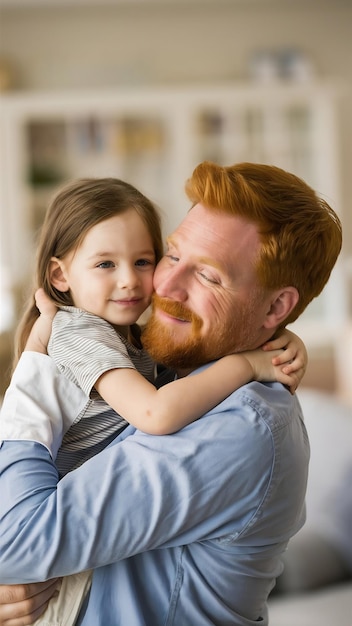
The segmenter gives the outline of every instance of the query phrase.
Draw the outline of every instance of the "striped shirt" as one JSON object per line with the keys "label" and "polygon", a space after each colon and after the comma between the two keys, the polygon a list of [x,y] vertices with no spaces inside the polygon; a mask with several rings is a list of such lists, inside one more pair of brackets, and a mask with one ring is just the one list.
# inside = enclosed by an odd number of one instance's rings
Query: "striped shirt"
{"label": "striped shirt", "polygon": [[[75,307],[61,307],[54,319],[52,333],[48,347],[48,354],[52,357],[61,373],[81,388],[87,394],[87,405],[76,417],[72,426],[65,435],[56,460],[60,475],[65,474],[102,450],[127,426],[126,420],[115,412],[99,395],[94,388],[94,384],[102,374],[112,369],[123,368],[137,369],[148,380],[154,383],[154,362],[144,350],[135,346],[115,331],[112,325],[101,318]],[[139,344],[140,328],[136,325],[132,325],[131,331]]]}

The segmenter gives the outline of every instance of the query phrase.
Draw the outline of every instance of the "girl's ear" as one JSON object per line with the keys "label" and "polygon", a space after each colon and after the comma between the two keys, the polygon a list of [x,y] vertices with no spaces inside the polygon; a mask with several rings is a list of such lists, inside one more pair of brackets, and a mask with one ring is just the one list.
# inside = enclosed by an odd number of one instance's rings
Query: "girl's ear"
{"label": "girl's ear", "polygon": [[294,287],[286,287],[276,293],[271,301],[270,307],[267,313],[265,322],[264,324],[265,328],[274,328],[281,325],[295,307],[299,299],[299,295],[298,290]]}
{"label": "girl's ear", "polygon": [[65,276],[64,265],[62,261],[56,257],[52,257],[50,261],[49,272],[50,277],[50,281],[53,287],[55,287],[58,291],[65,292],[69,291],[70,288],[67,280]]}

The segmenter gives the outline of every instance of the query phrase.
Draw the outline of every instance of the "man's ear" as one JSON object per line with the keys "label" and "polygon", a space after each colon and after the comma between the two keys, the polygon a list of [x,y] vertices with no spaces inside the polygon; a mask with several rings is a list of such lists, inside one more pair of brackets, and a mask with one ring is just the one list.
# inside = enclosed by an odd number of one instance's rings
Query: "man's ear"
{"label": "man's ear", "polygon": [[264,324],[264,328],[275,328],[283,323],[296,305],[299,299],[299,291],[294,287],[286,287],[283,289],[275,292],[271,300]]}
{"label": "man's ear", "polygon": [[70,288],[67,280],[65,275],[64,266],[63,262],[59,259],[53,256],[50,261],[49,271],[50,277],[50,281],[53,287],[55,287],[58,291],[63,292],[67,292]]}

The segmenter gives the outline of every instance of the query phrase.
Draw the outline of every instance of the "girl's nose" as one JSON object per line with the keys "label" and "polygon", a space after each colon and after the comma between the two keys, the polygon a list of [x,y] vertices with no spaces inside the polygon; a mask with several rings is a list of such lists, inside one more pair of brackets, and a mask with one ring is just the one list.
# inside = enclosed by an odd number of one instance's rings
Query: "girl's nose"
{"label": "girl's nose", "polygon": [[117,274],[117,284],[119,288],[128,288],[130,289],[136,287],[139,283],[139,279],[138,274],[134,268],[125,266],[126,267],[119,267]]}

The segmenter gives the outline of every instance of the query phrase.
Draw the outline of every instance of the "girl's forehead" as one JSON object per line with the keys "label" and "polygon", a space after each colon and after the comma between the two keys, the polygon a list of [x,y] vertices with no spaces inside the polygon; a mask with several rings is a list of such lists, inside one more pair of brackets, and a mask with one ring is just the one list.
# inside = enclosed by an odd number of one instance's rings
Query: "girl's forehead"
{"label": "girl's forehead", "polygon": [[130,212],[126,212],[113,216],[94,225],[86,232],[80,244],[79,248],[81,252],[97,251],[97,249],[105,251],[131,248],[131,249],[141,248],[145,249],[154,248],[152,237],[145,222],[135,210]]}

